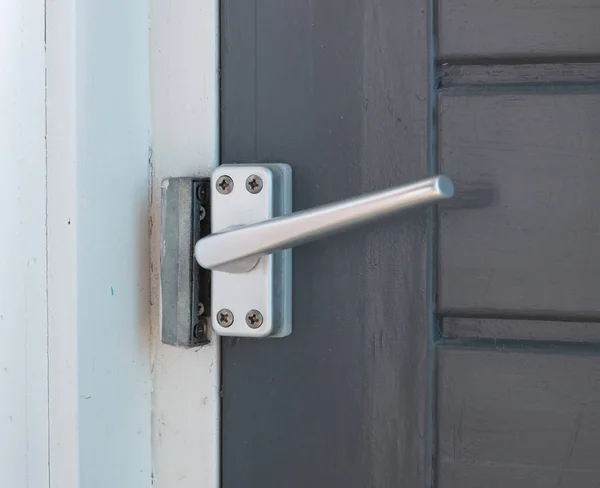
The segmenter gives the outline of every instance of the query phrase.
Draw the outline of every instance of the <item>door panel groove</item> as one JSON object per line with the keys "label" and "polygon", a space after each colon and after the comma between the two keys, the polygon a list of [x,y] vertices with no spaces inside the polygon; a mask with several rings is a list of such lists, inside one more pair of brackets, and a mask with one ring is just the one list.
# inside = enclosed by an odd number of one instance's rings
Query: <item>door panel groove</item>
{"label": "door panel groove", "polygon": [[580,65],[600,63],[600,54],[591,54],[587,55],[577,55],[567,56],[561,55],[531,56],[533,57],[521,56],[489,57],[458,57],[444,58],[442,55],[435,58],[440,66],[480,66],[484,67],[501,66],[518,66],[561,65]]}
{"label": "door panel groove", "polygon": [[526,341],[591,343],[600,343],[600,324],[589,322],[540,321],[532,320],[515,320],[445,317],[440,319],[440,338],[450,340],[489,340],[498,341],[505,340]]}
{"label": "door panel groove", "polygon": [[515,321],[559,322],[568,323],[584,323],[597,324],[600,328],[600,318],[597,314],[583,315],[571,315],[555,311],[545,313],[533,312],[502,310],[497,309],[493,310],[472,310],[460,309],[454,310],[450,309],[438,308],[436,314],[439,318],[476,319],[484,320],[491,319]]}
{"label": "door panel groove", "polygon": [[437,349],[460,349],[476,351],[524,353],[547,354],[563,354],[570,355],[575,354],[579,356],[585,353],[600,357],[600,342],[596,343],[588,342],[566,342],[546,340],[527,340],[497,339],[489,338],[471,339],[463,338],[453,339],[439,338],[435,343]]}
{"label": "door panel groove", "polygon": [[568,84],[536,83],[509,83],[487,84],[470,84],[449,86],[447,87],[442,86],[438,88],[437,92],[439,96],[450,97],[478,96],[507,96],[516,95],[531,96],[556,95],[582,95],[589,94],[596,95],[600,93],[600,80],[595,83],[572,83]]}
{"label": "door panel groove", "polygon": [[443,63],[437,65],[438,89],[460,86],[505,85],[534,85],[538,86],[555,85],[565,86],[578,85],[598,85],[600,81],[600,61],[596,61],[589,63],[561,63],[557,62],[536,64],[531,63],[521,64],[500,64],[484,65],[474,64],[462,65]]}

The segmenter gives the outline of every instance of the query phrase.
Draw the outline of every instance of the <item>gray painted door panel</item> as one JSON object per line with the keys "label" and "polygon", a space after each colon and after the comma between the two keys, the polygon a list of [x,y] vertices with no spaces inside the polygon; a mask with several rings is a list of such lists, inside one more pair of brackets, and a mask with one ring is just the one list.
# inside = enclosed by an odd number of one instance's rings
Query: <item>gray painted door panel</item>
{"label": "gray painted door panel", "polygon": [[547,348],[541,352],[537,347],[460,348],[462,347],[438,347],[438,451],[439,461],[438,478],[440,487],[524,487],[543,488],[551,486],[580,487],[597,487],[600,480],[598,457],[600,446],[600,358],[596,352],[585,354]]}
{"label": "gray painted door panel", "polygon": [[600,137],[600,95],[596,93],[571,93],[535,90],[535,91],[505,93],[441,92],[439,103],[439,162],[441,170],[453,178],[460,189],[468,192],[473,186],[491,195],[486,204],[477,208],[441,211],[438,311],[442,313],[526,316],[550,318],[573,318],[600,319],[600,190]]}
{"label": "gray painted door panel", "polygon": [[421,178],[439,169],[457,181],[456,200],[436,210],[422,210],[294,250],[294,333],[287,339],[262,341],[229,339],[223,340],[223,487],[474,487],[597,486],[600,482],[596,460],[600,454],[600,323],[600,261],[598,204],[600,101],[597,94],[599,41],[586,30],[591,22],[600,26],[600,9],[581,0],[567,4],[549,0],[543,9],[525,2],[476,2],[448,0],[433,8],[427,3],[391,0],[289,0],[221,0],[222,154],[223,161],[283,160],[294,168],[294,209],[302,209]]}
{"label": "gray painted door panel", "polygon": [[530,58],[555,57],[567,58],[596,57],[600,51],[600,37],[597,32],[600,15],[600,7],[596,0],[510,0],[506,1],[486,0],[441,0],[438,7],[439,45],[437,55],[438,59],[452,60],[503,58],[517,61]]}

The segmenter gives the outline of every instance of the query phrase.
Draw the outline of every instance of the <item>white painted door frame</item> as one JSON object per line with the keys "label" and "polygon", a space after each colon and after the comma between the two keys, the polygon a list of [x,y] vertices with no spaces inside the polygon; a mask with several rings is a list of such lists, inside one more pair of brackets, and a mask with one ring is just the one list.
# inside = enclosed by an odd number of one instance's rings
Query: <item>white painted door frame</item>
{"label": "white painted door frame", "polygon": [[47,312],[46,280],[47,274],[46,251],[46,186],[44,8],[43,1],[3,0],[0,4],[0,298],[0,487],[48,486],[48,461]]}
{"label": "white painted door frame", "polygon": [[160,183],[165,177],[188,176],[207,176],[218,163],[219,151],[218,44],[218,0],[151,0],[152,9],[151,20],[152,154],[151,255],[152,277],[151,286],[153,330],[153,445],[154,477],[158,488],[216,488],[219,484],[220,351],[218,338],[213,336],[211,344],[194,350],[187,350],[161,345],[159,327],[160,195]]}
{"label": "white painted door frame", "polygon": [[166,176],[206,175],[218,162],[218,0],[5,0],[0,7],[0,119],[0,293],[0,486],[41,488],[149,487],[216,488],[218,483],[219,342],[196,350],[180,350],[159,344],[159,181]]}

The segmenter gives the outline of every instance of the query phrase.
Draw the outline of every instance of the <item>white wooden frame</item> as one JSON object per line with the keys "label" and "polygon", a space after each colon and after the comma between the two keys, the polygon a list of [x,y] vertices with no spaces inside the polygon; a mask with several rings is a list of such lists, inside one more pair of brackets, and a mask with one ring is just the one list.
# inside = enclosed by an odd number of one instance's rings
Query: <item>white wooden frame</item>
{"label": "white wooden frame", "polygon": [[218,338],[214,336],[212,344],[192,351],[161,345],[159,337],[159,283],[158,278],[160,243],[160,183],[165,177],[182,176],[207,176],[218,163],[219,105],[218,94],[218,0],[151,0],[151,26],[152,148],[151,262],[152,266],[153,369],[154,381],[153,404],[153,456],[155,483],[158,488],[216,488],[219,484],[219,457],[220,367]]}
{"label": "white wooden frame", "polygon": [[218,160],[218,35],[217,0],[5,0],[0,5],[0,213],[0,486],[73,488],[112,487],[216,488],[219,484],[218,453],[219,343],[196,350],[180,350],[159,344],[159,182],[165,176],[206,175]]}
{"label": "white wooden frame", "polygon": [[44,0],[3,0],[0,4],[0,286],[0,486],[13,488],[48,486],[48,435],[47,334],[48,330],[46,284],[47,274],[46,251],[46,178],[45,104]]}

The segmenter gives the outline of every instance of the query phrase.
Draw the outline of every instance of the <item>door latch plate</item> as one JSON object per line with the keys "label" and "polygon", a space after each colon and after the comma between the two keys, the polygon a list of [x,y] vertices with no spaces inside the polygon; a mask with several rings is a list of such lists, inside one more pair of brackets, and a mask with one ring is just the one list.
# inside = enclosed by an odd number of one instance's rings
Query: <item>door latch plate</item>
{"label": "door latch plate", "polygon": [[161,339],[163,343],[181,347],[195,347],[209,342],[211,302],[210,283],[211,272],[200,267],[193,256],[194,245],[201,238],[211,233],[210,178],[171,178],[163,181],[162,189],[161,256],[161,303]]}
{"label": "door latch plate", "polygon": [[[253,337],[283,337],[291,334],[291,282],[292,250],[288,249],[261,257],[250,271],[238,273],[212,270],[212,310],[211,321],[213,329],[217,334],[224,336]],[[289,214],[292,210],[292,175],[290,166],[280,163],[266,164],[228,164],[219,166],[211,176],[212,233],[216,233],[240,226],[244,226]]]}

